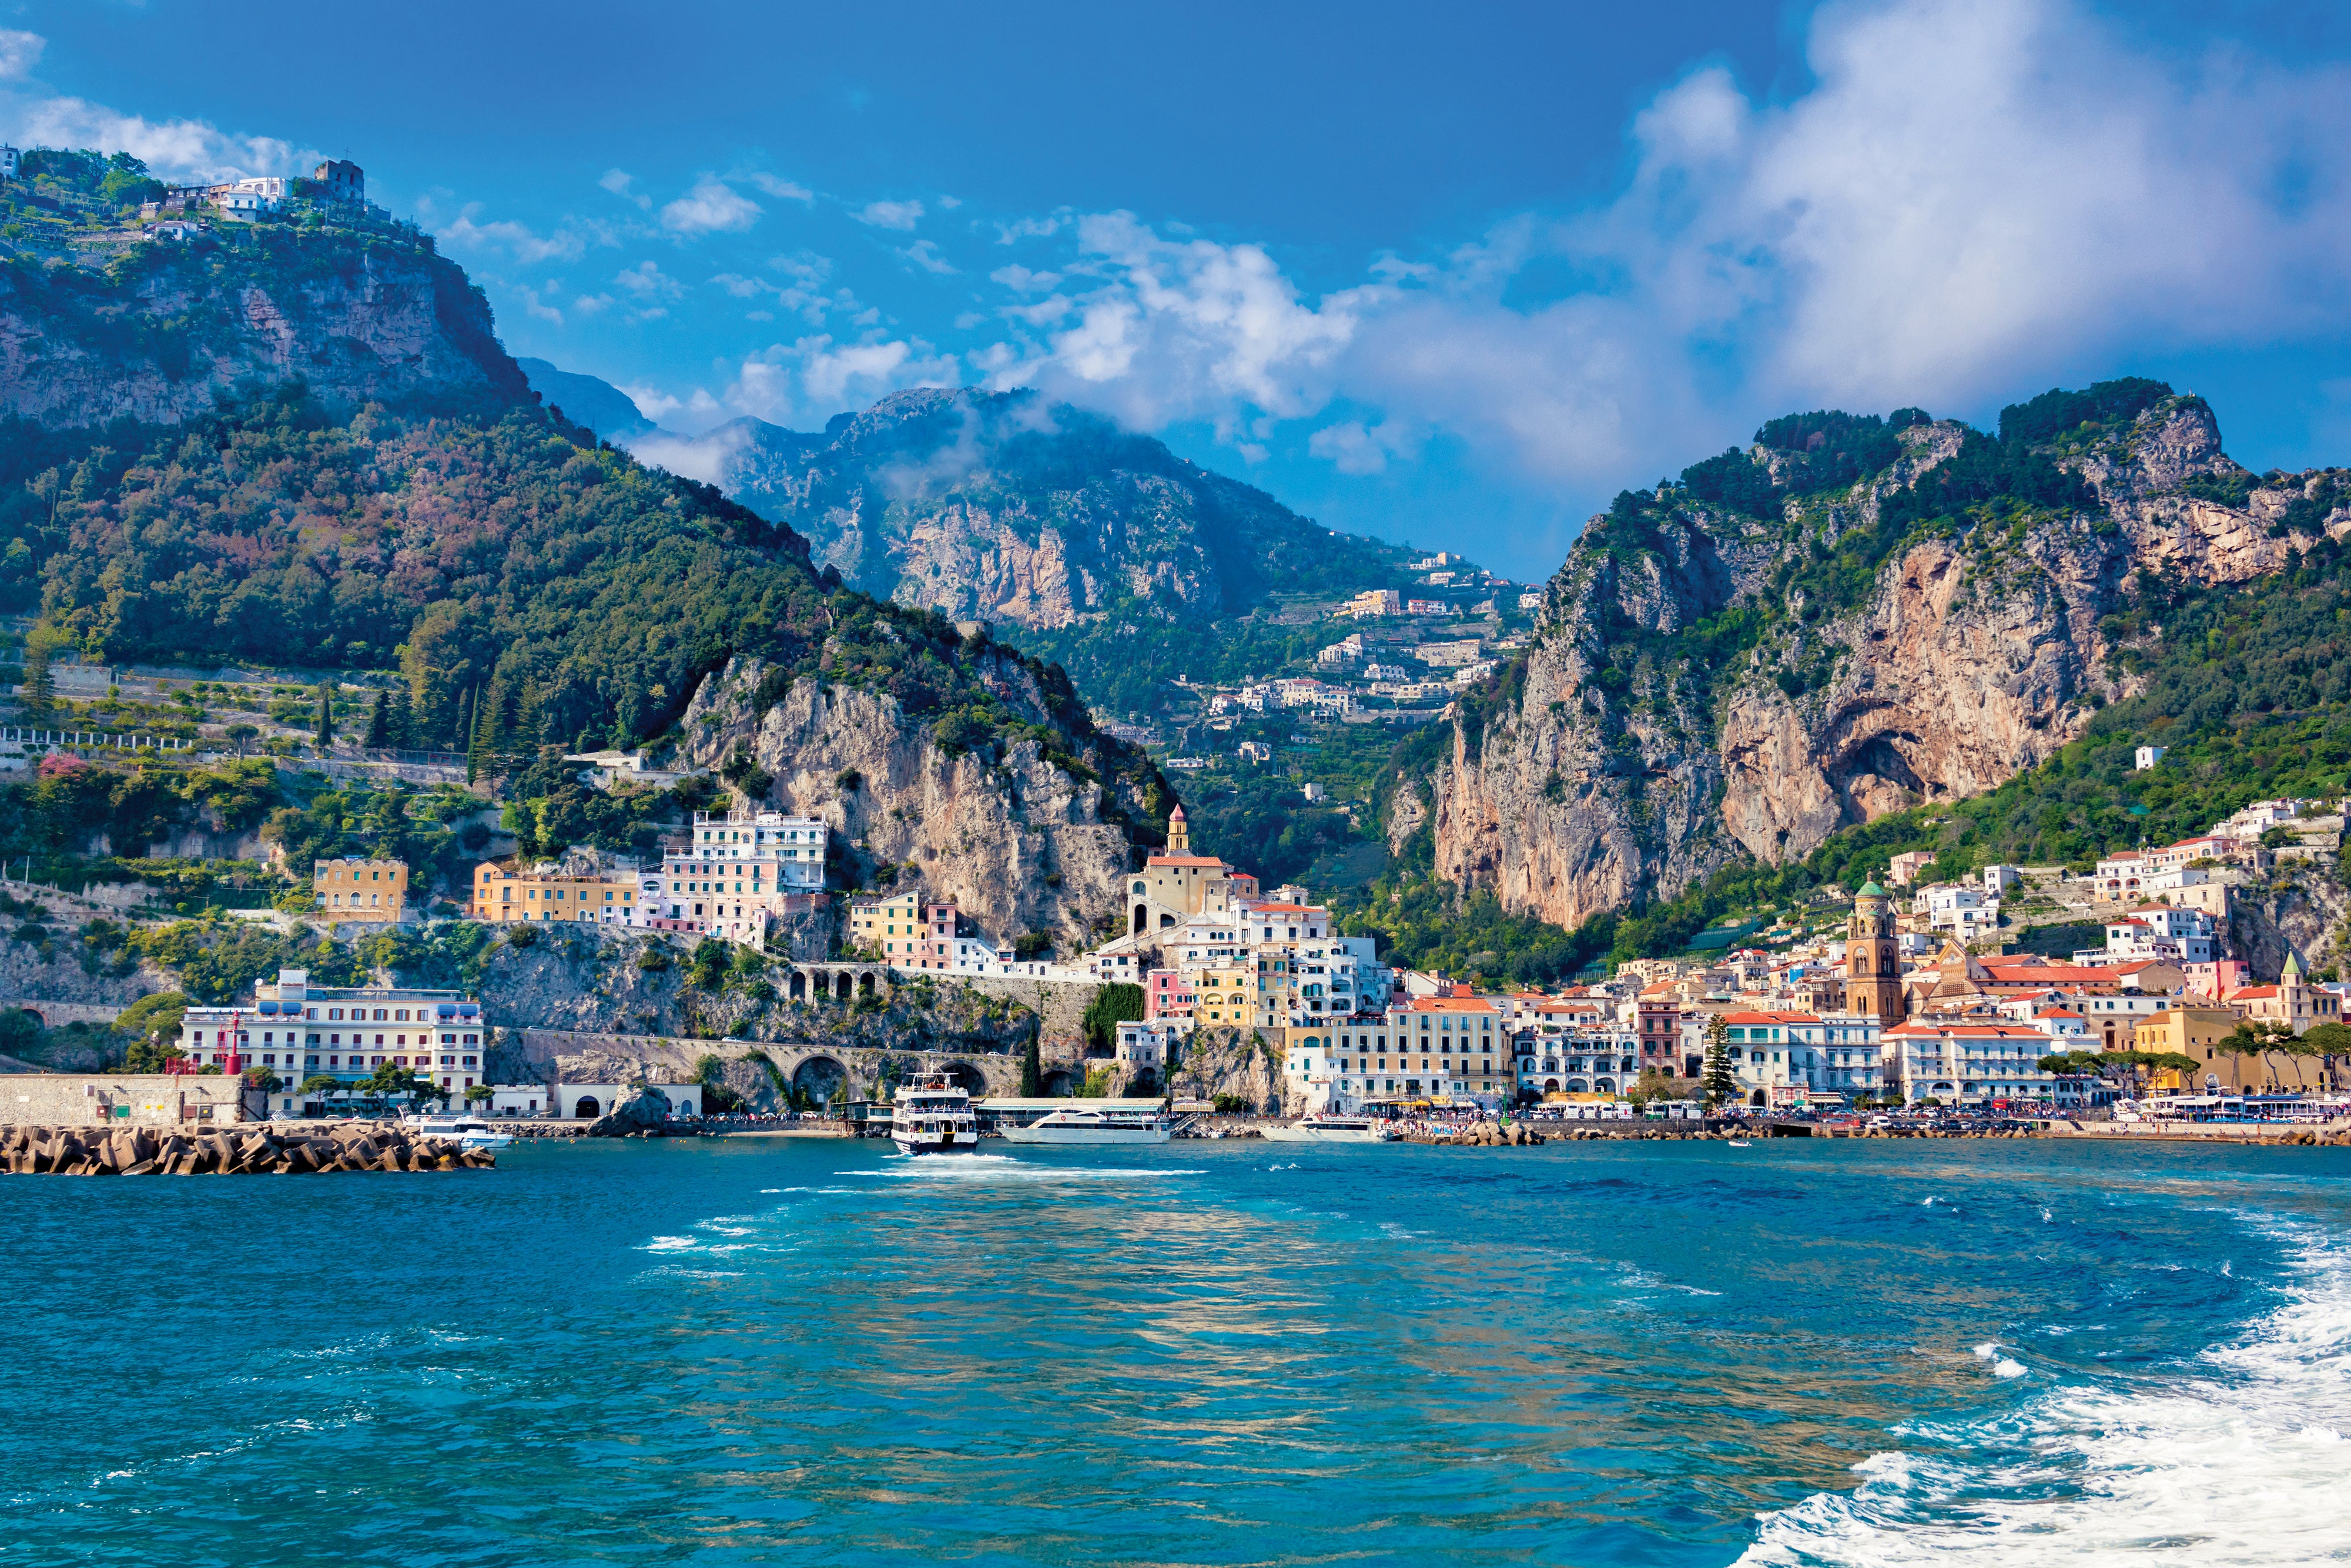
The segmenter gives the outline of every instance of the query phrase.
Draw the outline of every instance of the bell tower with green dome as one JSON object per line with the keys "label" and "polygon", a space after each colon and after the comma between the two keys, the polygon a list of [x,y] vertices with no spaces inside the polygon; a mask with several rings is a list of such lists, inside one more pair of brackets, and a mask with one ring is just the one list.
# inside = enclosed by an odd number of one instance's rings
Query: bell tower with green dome
{"label": "bell tower with green dome", "polygon": [[1901,983],[1892,899],[1873,879],[1860,888],[1848,928],[1845,972],[1845,1008],[1848,1012],[1875,1016],[1885,1028],[1900,1023],[1907,1017],[1907,1001]]}

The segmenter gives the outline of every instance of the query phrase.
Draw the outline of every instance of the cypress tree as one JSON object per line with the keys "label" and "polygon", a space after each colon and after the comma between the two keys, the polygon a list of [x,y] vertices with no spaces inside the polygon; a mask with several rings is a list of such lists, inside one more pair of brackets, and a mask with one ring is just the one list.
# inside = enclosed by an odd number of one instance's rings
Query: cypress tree
{"label": "cypress tree", "polygon": [[488,716],[486,706],[480,701],[480,688],[476,687],[471,703],[472,719],[467,737],[466,769],[468,785],[476,781],[484,758],[485,736]]}
{"label": "cypress tree", "polygon": [[476,688],[467,688],[459,697],[457,720],[454,733],[455,749],[470,751]]}
{"label": "cypress tree", "polygon": [[330,683],[322,680],[319,688],[319,705],[316,743],[322,756],[331,748],[335,733],[330,695]]}
{"label": "cypress tree", "polygon": [[378,690],[372,706],[365,743],[368,747],[376,749],[388,748],[392,744],[388,692]]}
{"label": "cypress tree", "polygon": [[1041,1095],[1042,1078],[1040,1054],[1038,1035],[1033,1031],[1028,1039],[1020,1068],[1019,1092],[1022,1097],[1034,1098]]}
{"label": "cypress tree", "polygon": [[46,640],[34,640],[27,653],[25,706],[30,711],[46,714],[55,699],[55,683],[51,666],[50,650]]}

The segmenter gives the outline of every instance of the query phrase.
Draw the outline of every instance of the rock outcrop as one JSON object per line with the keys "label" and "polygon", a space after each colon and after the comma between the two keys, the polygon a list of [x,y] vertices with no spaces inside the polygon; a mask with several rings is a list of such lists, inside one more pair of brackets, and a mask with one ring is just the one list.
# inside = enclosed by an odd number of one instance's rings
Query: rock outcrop
{"label": "rock outcrop", "polygon": [[[825,820],[850,853],[847,870],[862,881],[882,864],[956,904],[994,938],[1044,932],[1074,948],[1115,925],[1123,901],[1120,883],[1137,861],[1130,827],[1144,806],[1108,779],[1113,762],[1099,739],[1082,742],[1048,731],[1049,707],[1032,670],[1009,653],[996,657],[984,678],[998,698],[1035,722],[967,747],[941,735],[939,724],[914,717],[888,694],[802,676],[761,703],[766,666],[756,659],[737,658],[698,687],[684,716],[685,753],[695,764],[719,768],[740,752],[773,778],[762,803]],[[1085,756],[1055,753],[1063,740],[1090,747]]]}
{"label": "rock outcrop", "polygon": [[533,398],[522,372],[496,341],[486,299],[458,267],[422,244],[286,235],[267,240],[206,238],[180,246],[158,246],[101,279],[75,267],[0,269],[0,413],[54,428],[99,426],[120,420],[172,425],[210,413],[235,389],[299,381],[322,404],[346,413],[370,402],[519,402]]}
{"label": "rock outcrop", "polygon": [[1976,509],[1965,528],[1911,528],[1849,606],[1822,600],[1806,571],[1856,530],[1875,530],[1885,497],[1959,455],[1963,432],[1947,422],[1903,430],[1900,459],[1847,491],[1788,500],[1782,519],[1760,518],[1671,493],[1649,508],[1595,518],[1552,580],[1531,649],[1458,708],[1448,754],[1427,776],[1392,791],[1385,825],[1395,845],[1433,818],[1436,872],[1464,886],[1492,888],[1506,906],[1571,926],[1597,913],[1673,894],[1736,857],[1777,863],[1804,855],[1837,829],[1913,803],[1976,794],[2043,760],[2080,732],[2096,706],[2134,688],[2105,619],[2125,604],[2138,571],[2197,585],[2243,580],[2277,570],[2318,534],[2351,528],[2326,475],[2252,476],[2224,455],[2212,413],[2199,398],[2167,397],[2111,430],[2055,447],[2053,461],[2095,485],[2095,500],[2076,509],[1997,503]]}

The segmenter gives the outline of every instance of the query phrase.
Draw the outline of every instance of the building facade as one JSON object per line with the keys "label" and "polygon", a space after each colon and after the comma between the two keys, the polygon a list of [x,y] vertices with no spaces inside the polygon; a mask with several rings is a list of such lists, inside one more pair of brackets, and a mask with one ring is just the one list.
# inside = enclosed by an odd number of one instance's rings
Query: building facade
{"label": "building facade", "polygon": [[482,1082],[486,1034],[479,1001],[454,990],[400,988],[327,988],[309,985],[306,969],[284,968],[274,982],[256,982],[253,1002],[243,1006],[190,1007],[183,1018],[179,1045],[190,1064],[234,1072],[258,1068],[276,1073],[284,1086],[270,1096],[274,1113],[297,1116],[313,1103],[299,1092],[302,1082],[322,1076],[354,1084],[385,1065],[407,1068],[455,1099]]}
{"label": "building facade", "polygon": [[314,862],[314,890],[321,911],[331,920],[400,922],[404,916],[409,872],[404,862],[390,860],[332,859]]}

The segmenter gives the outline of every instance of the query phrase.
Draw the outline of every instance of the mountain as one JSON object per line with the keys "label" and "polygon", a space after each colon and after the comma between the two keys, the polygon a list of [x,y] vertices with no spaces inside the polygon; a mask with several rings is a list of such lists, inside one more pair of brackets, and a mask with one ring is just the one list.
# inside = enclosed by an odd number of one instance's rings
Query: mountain
{"label": "mountain", "polygon": [[2052,757],[2106,706],[2139,692],[2147,655],[2132,643],[2177,591],[2249,581],[2288,570],[2318,541],[2351,528],[2351,491],[2335,471],[2253,476],[2226,456],[2210,408],[2155,382],[2130,380],[2047,394],[2003,410],[1997,436],[1907,409],[1888,418],[1822,413],[1771,421],[1750,445],[1692,465],[1674,486],[1625,494],[1589,524],[1552,580],[1530,649],[1470,697],[1385,800],[1384,825],[1399,848],[1421,834],[1437,874],[1561,925],[1665,898],[1734,862],[1785,863],[1805,855],[1841,827],[1920,804],[1980,795]]}
{"label": "mountain", "polygon": [[[394,689],[402,743],[475,751],[506,794],[574,837],[598,831],[559,753],[608,743],[663,742],[715,763],[744,799],[825,810],[849,842],[841,873],[853,883],[913,870],[1032,930],[1071,940],[1116,917],[1122,876],[1139,849],[1161,842],[1173,796],[1146,755],[1099,731],[1061,670],[919,608],[869,598],[810,559],[808,540],[690,479],[649,467],[547,410],[496,340],[482,296],[425,242],[343,223],[326,203],[297,201],[277,219],[220,227],[180,244],[149,240],[0,265],[9,358],[0,359],[0,405],[18,413],[0,448],[0,611],[30,612],[92,659],[232,661],[368,680]],[[7,784],[0,835],[42,856],[64,853],[42,779]],[[862,776],[836,764],[823,722],[785,726],[813,712],[850,716]],[[920,844],[895,833],[909,820],[941,831]]]}
{"label": "mountain", "polygon": [[925,389],[892,394],[862,413],[838,415],[815,435],[742,418],[691,439],[658,433],[629,440],[641,459],[713,485],[741,504],[809,538],[813,559],[873,596],[1020,631],[1024,645],[1061,661],[1092,699],[1119,709],[1149,709],[1157,685],[1183,673],[1209,677],[1225,633],[1284,594],[1329,599],[1405,581],[1412,550],[1319,527],[1260,491],[1179,458],[1159,441],[1126,432],[1102,417],[1023,393]]}
{"label": "mountain", "polygon": [[620,444],[627,438],[655,433],[658,427],[644,417],[633,401],[617,387],[594,376],[561,371],[547,361],[523,357],[516,361],[532,390],[551,408],[605,440]]}
{"label": "mountain", "polygon": [[412,226],[371,220],[342,203],[319,203],[316,225],[223,224],[180,242],[140,239],[137,226],[59,231],[39,226],[0,252],[0,416],[55,431],[121,422],[170,426],[207,414],[252,387],[299,380],[319,405],[347,415],[366,404],[504,407],[530,400],[525,378],[496,341],[486,300],[458,268]]}

